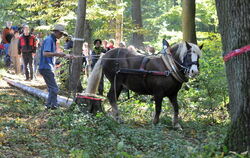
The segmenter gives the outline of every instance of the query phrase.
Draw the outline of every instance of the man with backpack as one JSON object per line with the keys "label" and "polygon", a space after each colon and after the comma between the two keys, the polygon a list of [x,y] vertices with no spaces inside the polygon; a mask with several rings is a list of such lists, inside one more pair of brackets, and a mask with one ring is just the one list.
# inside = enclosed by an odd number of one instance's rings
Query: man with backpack
{"label": "man with backpack", "polygon": [[[34,79],[33,78],[33,57],[36,51],[36,39],[34,35],[30,34],[29,26],[28,25],[24,25],[23,28],[23,35],[20,37],[18,46],[19,52],[19,54],[22,54],[24,65],[26,80],[26,81]],[[29,68],[28,70],[28,66],[29,64]]]}

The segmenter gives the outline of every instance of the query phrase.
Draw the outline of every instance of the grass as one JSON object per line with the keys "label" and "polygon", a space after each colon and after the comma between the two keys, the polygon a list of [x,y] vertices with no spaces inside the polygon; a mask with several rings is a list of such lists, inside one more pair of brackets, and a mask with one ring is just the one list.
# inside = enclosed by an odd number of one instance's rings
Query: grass
{"label": "grass", "polygon": [[[225,109],[215,109],[209,112],[204,109],[195,107],[182,107],[180,113],[182,120],[183,131],[177,131],[173,129],[171,124],[172,108],[168,105],[168,99],[164,100],[164,105],[160,123],[155,126],[151,123],[154,110],[154,104],[150,101],[151,97],[145,96],[136,96],[128,101],[124,102],[119,105],[122,119],[126,122],[119,124],[106,114],[100,113],[95,116],[83,114],[76,105],[68,109],[61,108],[53,111],[45,111],[42,100],[31,96],[7,85],[2,85],[0,91],[0,157],[57,157],[86,158],[123,158],[165,158],[199,157],[203,158],[215,157],[219,158],[224,157],[245,157],[228,152],[223,145],[223,141],[226,135],[228,123],[228,115]],[[122,100],[126,99],[125,94],[122,94]],[[110,106],[105,102],[106,110]]]}

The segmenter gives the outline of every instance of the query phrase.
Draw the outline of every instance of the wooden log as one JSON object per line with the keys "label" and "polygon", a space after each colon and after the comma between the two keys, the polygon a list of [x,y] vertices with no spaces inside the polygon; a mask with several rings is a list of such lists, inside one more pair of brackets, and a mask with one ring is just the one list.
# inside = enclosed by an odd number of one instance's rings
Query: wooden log
{"label": "wooden log", "polygon": [[[15,81],[5,77],[3,79],[9,84],[28,93],[37,97],[42,98],[46,100],[47,100],[48,96],[48,92],[45,92],[39,89],[28,86]],[[68,107],[74,102],[72,101],[74,100],[70,99],[69,98],[67,102],[67,98],[62,96],[58,96],[57,99],[59,105],[64,107]]]}

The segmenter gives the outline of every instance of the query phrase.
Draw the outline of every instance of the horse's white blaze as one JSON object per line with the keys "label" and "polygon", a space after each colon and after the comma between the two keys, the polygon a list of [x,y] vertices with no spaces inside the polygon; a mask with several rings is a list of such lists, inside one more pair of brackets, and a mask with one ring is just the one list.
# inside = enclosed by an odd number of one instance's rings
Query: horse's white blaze
{"label": "horse's white blaze", "polygon": [[[193,64],[190,69],[189,74],[190,77],[192,77],[198,74],[199,73],[198,66]],[[192,52],[191,57],[192,62],[196,62],[198,59],[198,55],[196,53]]]}

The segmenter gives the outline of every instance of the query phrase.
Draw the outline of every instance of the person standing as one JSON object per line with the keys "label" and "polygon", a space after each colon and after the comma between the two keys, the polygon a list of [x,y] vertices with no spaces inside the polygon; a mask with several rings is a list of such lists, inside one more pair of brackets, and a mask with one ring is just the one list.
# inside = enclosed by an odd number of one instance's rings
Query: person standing
{"label": "person standing", "polygon": [[[3,29],[2,36],[2,43],[5,44],[10,43],[11,38],[9,37],[12,37],[11,34],[11,30],[12,22],[8,21],[6,23],[6,28]],[[9,41],[8,39],[9,38]]]}
{"label": "person standing", "polygon": [[18,74],[16,75],[20,74],[21,70],[21,58],[19,54],[18,53],[18,49],[19,37],[19,33],[17,29],[14,33],[14,37],[11,40],[11,42],[9,48],[9,54],[13,63],[15,71],[15,74]]}
{"label": "person standing", "polygon": [[84,67],[83,70],[85,73],[87,77],[88,77],[91,71],[91,58],[90,56],[91,52],[89,48],[89,46],[87,42],[85,42],[83,43],[82,52],[83,57],[84,55],[83,64],[84,64],[83,67]]}
{"label": "person standing", "polygon": [[[34,35],[30,34],[29,26],[28,25],[24,25],[23,28],[23,34],[19,39],[19,44],[18,48],[19,50],[19,54],[22,54],[24,65],[26,80],[26,81],[34,79],[33,78],[33,56],[35,55],[36,49],[36,37]],[[29,64],[29,68],[28,70],[28,66]]]}
{"label": "person standing", "polygon": [[112,39],[110,39],[108,45],[109,50],[116,48],[114,46],[114,40]]}
{"label": "person standing", "polygon": [[56,44],[58,39],[59,39],[63,36],[67,36],[67,34],[63,25],[59,24],[57,24],[52,31],[51,35],[47,36],[43,42],[41,49],[41,53],[39,67],[39,72],[43,77],[47,86],[49,94],[47,100],[46,105],[45,105],[47,109],[54,109],[58,108],[57,100],[57,96],[59,89],[56,82],[55,77],[54,71],[55,63],[55,57],[73,58],[75,56],[73,56],[69,54],[61,53],[57,53],[56,48]]}
{"label": "person standing", "polygon": [[43,41],[43,36],[42,32],[39,32],[36,37],[37,37],[36,40],[37,40],[36,47],[37,45],[36,53],[34,57],[34,76],[36,80],[37,78],[38,69],[40,58],[40,54],[41,48]]}
{"label": "person standing", "polygon": [[91,64],[92,69],[93,69],[101,54],[102,53],[106,53],[106,51],[103,47],[102,45],[102,41],[100,39],[96,39],[94,42],[94,47],[91,55],[92,57],[92,66]]}
{"label": "person standing", "polygon": [[[96,39],[94,42],[94,47],[91,55],[92,57],[92,61],[91,65],[92,71],[99,58],[101,54],[102,53],[106,53],[106,51],[102,46],[102,41],[100,39]],[[99,95],[103,95],[104,87],[104,76],[102,73],[102,75],[98,89],[98,93]]]}

